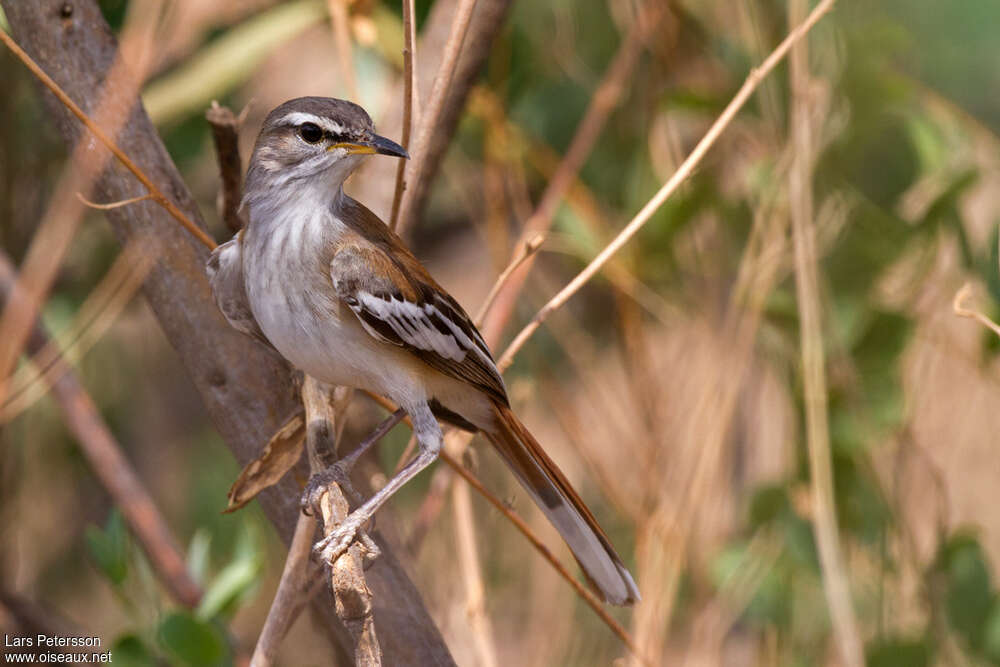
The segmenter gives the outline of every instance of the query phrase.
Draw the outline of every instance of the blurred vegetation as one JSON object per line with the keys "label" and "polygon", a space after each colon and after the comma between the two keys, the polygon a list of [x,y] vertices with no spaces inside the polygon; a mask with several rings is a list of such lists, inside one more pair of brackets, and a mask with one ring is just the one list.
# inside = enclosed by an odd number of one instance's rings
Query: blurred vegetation
{"label": "blurred vegetation", "polygon": [[[989,315],[1000,311],[998,263],[1000,60],[1000,7],[991,2],[842,2],[810,35],[816,157],[813,182],[820,253],[831,438],[838,518],[869,665],[1000,664],[1000,601],[994,567],[1000,554],[1000,466],[996,463],[998,344],[993,333],[951,315],[951,297],[965,280],[977,285],[977,305]],[[88,632],[114,639],[116,664],[228,665],[251,649],[280,573],[283,550],[257,508],[221,516],[225,492],[237,471],[147,309],[138,299],[80,363],[80,374],[189,552],[190,569],[208,592],[196,611],[171,605],[119,517],[93,479],[47,399],[0,430],[0,508],[6,528],[0,542],[0,581],[62,613]],[[676,413],[714,386],[697,369],[726,363],[725,306],[734,297],[744,254],[760,218],[787,219],[790,85],[784,65],[761,89],[686,185],[671,199],[620,257],[633,288],[607,276],[585,289],[520,356],[507,378],[514,397],[626,554],[659,536],[647,523],[658,507],[679,501],[706,425],[685,431]],[[731,377],[742,387],[708,502],[687,507],[699,520],[681,544],[664,537],[658,548],[687,554],[672,618],[652,619],[666,664],[687,657],[712,663],[803,665],[836,662],[811,523],[794,275],[787,243],[753,340],[750,368]],[[542,192],[634,14],[628,0],[528,2],[516,2],[479,84],[505,113],[505,127],[475,104],[464,117],[412,245],[471,311],[508,257],[524,214]],[[670,21],[655,32],[557,221],[516,317],[521,322],[582,267],[654,193],[788,28],[785,2],[673,1]],[[217,177],[203,107],[213,98],[239,109],[252,99],[244,149],[267,109],[298,93],[343,96],[323,2],[175,0],[173,34],[145,91],[155,120],[219,239],[225,235],[215,212]],[[626,650],[487,507],[476,505],[490,614],[502,664],[607,664]],[[9,53],[1,53],[0,70],[8,92],[0,100],[0,246],[20,261],[67,153],[44,115],[37,86]],[[359,0],[350,4],[364,101],[377,119],[400,113],[380,93],[398,77],[399,3]],[[445,512],[414,557],[415,577],[460,664],[474,663],[459,583],[441,580],[454,538]],[[80,231],[44,314],[54,332],[66,326],[118,252],[101,216],[93,215]],[[425,474],[395,500],[382,529],[402,542],[429,485]],[[286,664],[314,664],[327,646],[301,621],[283,655]],[[516,497],[515,485],[485,452],[478,471],[492,488]],[[407,437],[397,432],[382,449],[382,473],[390,473]],[[106,18],[119,30],[134,0],[103,0]],[[659,574],[633,555],[645,599]],[[375,413],[360,408],[350,431],[359,436]],[[614,614],[636,632],[643,607]],[[520,499],[517,505],[544,534],[544,523]],[[500,170],[500,195],[488,188],[491,170]],[[423,22],[433,3],[416,3]]]}

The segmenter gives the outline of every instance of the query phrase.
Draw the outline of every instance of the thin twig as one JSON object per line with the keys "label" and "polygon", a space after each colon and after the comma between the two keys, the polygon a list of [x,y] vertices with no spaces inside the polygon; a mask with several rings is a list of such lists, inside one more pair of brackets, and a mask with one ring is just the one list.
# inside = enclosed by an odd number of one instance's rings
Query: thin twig
{"label": "thin twig", "polygon": [[[177,602],[191,608],[198,604],[203,592],[188,573],[183,556],[165,521],[86,391],[68,364],[60,363],[61,369],[53,384],[53,395],[62,412],[67,425],[77,440],[92,470],[114,501],[149,558],[153,569]],[[16,270],[7,255],[0,250],[0,303],[15,300],[20,289],[16,281]],[[27,350],[34,352],[46,349],[50,339],[41,324],[36,319],[27,342]]]}
{"label": "thin twig", "polygon": [[81,203],[90,208],[98,210],[111,210],[135,203],[152,199],[152,195],[147,194],[131,198],[115,202],[102,204],[91,201],[84,197],[82,193],[76,192],[76,196]]}
{"label": "thin twig", "polygon": [[565,287],[545,305],[515,338],[501,356],[497,364],[501,371],[510,365],[515,355],[549,315],[559,308],[598,272],[608,260],[630,240],[688,177],[749,98],[759,84],[775,67],[788,52],[832,7],[836,0],[822,0],[805,20],[794,29],[757,69],[752,70],[743,85],[715,122],[674,174],[602,252]]}
{"label": "thin twig", "polygon": [[[834,633],[844,664],[850,667],[859,667],[864,664],[864,651],[851,601],[850,587],[838,531],[829,436],[827,395],[813,206],[812,177],[814,155],[809,98],[808,44],[803,40],[791,51],[790,66],[792,97],[792,119],[793,163],[789,173],[789,197],[795,261],[795,280],[800,319],[800,336],[807,445],[809,459],[815,531],[824,587]],[[789,21],[795,22],[806,13],[806,0],[792,0],[789,9]]]}
{"label": "thin twig", "polygon": [[952,305],[954,313],[958,316],[976,320],[1000,336],[1000,326],[984,314],[974,309],[966,308],[965,303],[971,294],[972,290],[971,284],[967,283],[958,290],[954,297]]}
{"label": "thin twig", "polygon": [[352,100],[360,102],[358,86],[353,64],[352,43],[349,27],[349,21],[347,9],[347,0],[328,0],[327,4],[331,20],[341,73],[348,94]]}
{"label": "thin twig", "polygon": [[[455,13],[448,40],[445,46],[440,66],[436,75],[427,107],[422,116],[413,149],[410,153],[412,158],[413,172],[410,180],[415,183],[420,182],[431,167],[428,161],[423,159],[436,132],[454,72],[457,65],[467,30],[476,4],[476,0],[459,0],[459,5]],[[414,189],[410,189],[403,192],[397,224],[397,229],[401,234],[412,224],[416,215]]]}
{"label": "thin twig", "polygon": [[[637,648],[627,631],[608,614],[601,601],[573,576],[531,530],[524,520],[499,499],[484,487],[480,481],[459,462],[443,451],[439,457],[508,519],[534,547],[573,588],[577,593],[634,654],[638,655]],[[640,657],[643,662],[648,662]]]}
{"label": "thin twig", "polygon": [[[403,148],[408,150],[410,146],[414,110],[417,106],[416,101],[418,99],[416,77],[416,46],[414,8],[414,0],[402,0],[402,6],[404,37],[404,48],[403,52],[404,70],[403,74],[404,78],[402,144]],[[389,225],[392,230],[396,230],[403,193],[405,189],[405,173],[407,160],[399,160],[397,167],[396,178]]]}
{"label": "thin twig", "polygon": [[251,658],[250,667],[268,667],[273,664],[281,642],[300,612],[311,596],[309,594],[310,582],[315,581],[320,573],[321,568],[310,561],[311,550],[316,529],[315,519],[303,513],[300,513],[285,562],[278,588]]}
{"label": "thin twig", "polygon": [[141,244],[132,243],[121,252],[107,273],[91,292],[76,313],[71,324],[61,332],[42,350],[35,354],[17,371],[9,382],[6,400],[0,404],[0,424],[11,421],[45,395],[64,363],[76,364],[105,333],[142,285],[154,262]]}
{"label": "thin twig", "polygon": [[481,326],[486,315],[490,310],[497,296],[513,274],[520,266],[537,252],[546,239],[545,234],[538,233],[519,245],[514,257],[499,276],[483,301],[474,319],[477,326]]}
{"label": "thin twig", "polygon": [[152,199],[163,208],[192,235],[209,249],[215,249],[216,242],[202,229],[182,212],[171,200],[167,198],[145,173],[104,132],[30,57],[7,33],[0,31],[0,40],[59,100],[62,104],[74,114],[87,128],[147,189]]}

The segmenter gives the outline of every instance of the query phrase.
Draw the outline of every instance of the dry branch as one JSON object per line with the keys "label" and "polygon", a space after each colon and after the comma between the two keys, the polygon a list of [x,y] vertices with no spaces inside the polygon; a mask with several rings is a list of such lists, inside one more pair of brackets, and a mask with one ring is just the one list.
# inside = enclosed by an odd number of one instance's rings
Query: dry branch
{"label": "dry branch", "polygon": [[[413,202],[410,207],[415,217],[419,216],[430,190],[433,181],[456,128],[470,90],[489,54],[494,41],[501,29],[512,0],[477,0],[465,37],[464,44],[433,133],[429,138],[426,152],[418,156],[414,151],[410,151],[414,159],[409,163],[421,162],[420,178],[408,174],[404,198]],[[436,0],[421,30],[419,45],[420,60],[414,63],[415,84],[421,90],[430,90],[431,82],[437,72],[459,0]],[[391,200],[385,184],[392,182],[398,165],[388,160],[379,161],[373,160],[363,167],[363,173],[354,179],[352,196],[364,202],[384,219],[389,219],[391,214]],[[398,121],[394,118],[383,119],[380,133],[390,136],[399,131]],[[401,82],[389,99],[402,99],[403,86]],[[418,107],[424,105],[416,96],[416,87],[414,105]],[[415,119],[420,116],[415,108]]]}
{"label": "dry branch", "polygon": [[[410,146],[414,112],[419,98],[416,81],[416,46],[414,8],[414,0],[402,0],[402,11],[404,35],[404,45],[403,58],[404,62],[403,75],[404,79],[403,94],[403,109],[401,145],[409,151]],[[407,164],[405,160],[399,160],[397,166],[395,186],[389,223],[390,228],[395,231],[397,227],[400,207],[405,186],[405,172]]]}
{"label": "dry branch", "polygon": [[[632,652],[636,653],[635,644],[628,632],[607,612],[602,602],[572,575],[532,530],[522,518],[480,482],[475,475],[445,449],[440,453],[439,458],[500,512],[528,541],[535,549],[574,590],[597,615]],[[380,396],[364,392],[368,397],[388,411],[393,411],[398,408],[390,401]],[[645,659],[637,657],[641,664],[649,664]],[[409,417],[402,420],[412,428]]]}
{"label": "dry branch", "polygon": [[32,355],[28,363],[23,364],[9,382],[6,400],[0,404],[0,423],[7,423],[29,408],[48,392],[61,358],[75,365],[110,327],[141,286],[149,270],[151,262],[141,247],[129,246],[121,252],[109,270],[88,296],[76,313],[71,324],[64,329],[41,351]]}
{"label": "dry branch", "polygon": [[222,186],[219,195],[219,214],[230,231],[236,234],[245,224],[239,212],[242,194],[242,167],[238,143],[243,114],[237,116],[229,108],[213,103],[206,113],[206,118],[212,130],[213,138]]}
{"label": "dry branch", "polygon": [[[57,357],[51,380],[53,397],[62,411],[64,418],[96,476],[110,495],[149,558],[152,567],[174,599],[186,607],[193,608],[198,604],[203,592],[188,573],[181,551],[162,516],[89,396],[71,368],[61,357]],[[0,250],[0,305],[11,300],[11,292],[17,290],[15,268],[5,253]],[[51,341],[40,322],[35,320],[25,348],[33,353],[46,349]]]}
{"label": "dry branch", "polygon": [[310,557],[315,533],[315,520],[302,513],[298,519],[275,597],[270,607],[251,659],[251,667],[269,667],[273,662],[281,642],[306,602],[311,598],[311,583],[321,576],[321,568],[310,561]]}
{"label": "dry branch", "polygon": [[967,283],[955,293],[952,304],[953,311],[957,316],[976,320],[999,336],[1000,336],[1000,326],[980,311],[966,307],[965,304],[971,293],[972,289],[971,284]]}
{"label": "dry branch", "polygon": [[[443,50],[442,60],[436,75],[427,108],[422,114],[421,121],[411,153],[412,161],[409,169],[413,172],[412,179],[415,184],[430,180],[425,174],[432,168],[431,163],[425,159],[431,142],[437,131],[449,90],[477,0],[458,0],[458,7],[454,14],[448,39]],[[402,233],[413,223],[416,214],[415,201],[412,189],[409,196],[403,192],[398,217],[390,223]]]}
{"label": "dry branch", "polygon": [[[294,409],[287,366],[272,353],[230,328],[214,305],[203,269],[207,254],[162,207],[146,202],[106,213],[121,242],[143,242],[157,260],[143,289],[158,320],[201,395],[209,415],[241,464],[248,462]],[[15,38],[45,71],[55,73],[56,83],[87,112],[95,106],[98,88],[115,56],[115,40],[93,0],[75,0],[72,20],[60,19],[61,0],[31,2],[1,1]],[[376,601],[375,614],[385,618],[382,648],[390,664],[451,665],[453,660],[414,587],[385,543],[380,545],[384,554],[367,575]],[[154,187],[167,194],[185,216],[200,221],[196,206],[147,116],[137,107],[118,137],[117,143]],[[287,544],[298,517],[299,488],[288,478],[260,495],[262,507]],[[147,190],[131,175],[116,168],[107,170],[96,187],[102,201],[117,201],[144,194]],[[82,133],[78,120],[60,103],[47,95],[47,103],[63,136],[73,145]],[[340,646],[350,647],[352,642],[330,609],[321,609]]]}

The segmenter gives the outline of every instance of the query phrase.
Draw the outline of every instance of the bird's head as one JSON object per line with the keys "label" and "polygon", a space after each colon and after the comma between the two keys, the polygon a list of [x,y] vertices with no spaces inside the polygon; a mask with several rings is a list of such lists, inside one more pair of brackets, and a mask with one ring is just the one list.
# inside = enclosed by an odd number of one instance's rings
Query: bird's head
{"label": "bird's head", "polygon": [[396,143],[375,133],[372,120],[363,108],[349,101],[319,97],[301,97],[286,102],[271,111],[265,120],[254,149],[247,177],[247,195],[252,196],[254,190],[269,190],[274,187],[285,187],[297,182],[307,181],[333,190],[338,188],[367,155],[378,154],[409,158],[406,150]]}

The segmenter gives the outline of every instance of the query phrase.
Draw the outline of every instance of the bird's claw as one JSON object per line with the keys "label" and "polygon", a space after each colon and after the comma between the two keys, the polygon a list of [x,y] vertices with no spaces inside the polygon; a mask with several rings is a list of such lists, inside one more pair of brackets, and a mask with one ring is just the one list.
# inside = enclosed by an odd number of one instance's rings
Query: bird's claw
{"label": "bird's claw", "polygon": [[355,490],[349,476],[349,469],[339,461],[324,470],[311,476],[306,485],[300,501],[301,510],[308,515],[319,514],[319,501],[332,483],[337,484],[340,488],[356,505],[362,503],[363,499],[359,493]]}
{"label": "bird's claw", "polygon": [[315,545],[313,549],[323,561],[332,566],[340,556],[345,553],[356,539],[360,542],[365,552],[363,556],[366,567],[380,556],[380,548],[361,527],[365,522],[365,518],[351,514],[335,529]]}

